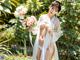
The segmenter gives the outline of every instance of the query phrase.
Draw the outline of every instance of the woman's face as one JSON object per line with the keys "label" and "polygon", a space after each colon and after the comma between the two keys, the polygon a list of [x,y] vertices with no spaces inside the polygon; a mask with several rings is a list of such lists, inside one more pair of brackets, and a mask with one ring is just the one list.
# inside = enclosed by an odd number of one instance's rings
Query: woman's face
{"label": "woman's face", "polygon": [[52,8],[51,6],[49,10],[51,14],[53,16],[58,13],[58,7],[54,6]]}

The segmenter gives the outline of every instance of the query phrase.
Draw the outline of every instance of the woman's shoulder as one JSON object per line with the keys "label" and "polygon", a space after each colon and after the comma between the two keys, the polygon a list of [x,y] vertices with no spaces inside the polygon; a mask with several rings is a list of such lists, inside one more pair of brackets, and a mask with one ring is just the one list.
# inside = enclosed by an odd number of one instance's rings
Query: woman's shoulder
{"label": "woman's shoulder", "polygon": [[55,20],[59,21],[59,19],[56,15],[55,18],[54,16]]}
{"label": "woman's shoulder", "polygon": [[44,14],[40,16],[40,18],[44,18],[47,17],[47,14]]}
{"label": "woman's shoulder", "polygon": [[56,16],[54,16],[53,19],[54,22],[60,23],[60,21],[58,17]]}
{"label": "woman's shoulder", "polygon": [[39,19],[39,21],[46,21],[47,17],[45,13],[44,15],[41,15]]}

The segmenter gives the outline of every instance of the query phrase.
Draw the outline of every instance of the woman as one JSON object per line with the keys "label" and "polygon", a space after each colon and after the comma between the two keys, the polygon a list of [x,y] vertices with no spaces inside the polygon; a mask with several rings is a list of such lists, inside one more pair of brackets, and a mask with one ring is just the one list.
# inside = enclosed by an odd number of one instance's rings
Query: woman
{"label": "woman", "polygon": [[36,60],[59,60],[58,55],[57,47],[56,46],[56,42],[62,34],[62,32],[60,26],[60,22],[58,18],[57,19],[56,15],[61,9],[60,2],[56,1],[54,1],[54,3],[53,1],[51,5],[50,5],[48,13],[41,16],[39,19],[38,24],[37,22],[38,26],[37,25],[38,28],[37,35],[33,50],[33,58],[31,59]]}

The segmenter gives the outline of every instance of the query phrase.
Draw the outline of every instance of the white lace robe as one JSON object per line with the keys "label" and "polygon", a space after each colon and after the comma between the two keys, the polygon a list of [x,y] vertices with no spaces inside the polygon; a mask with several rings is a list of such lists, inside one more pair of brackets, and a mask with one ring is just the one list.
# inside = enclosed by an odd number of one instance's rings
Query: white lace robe
{"label": "white lace robe", "polygon": [[[55,17],[51,18],[51,21],[47,14],[43,15],[39,18],[39,20],[37,24],[37,29],[36,33],[37,35],[33,49],[33,56],[32,60],[37,60],[36,56],[37,58],[37,55],[38,51],[37,53],[39,47],[40,49],[41,48],[42,52],[41,53],[41,60],[46,60],[45,57],[47,47],[48,49],[49,44],[53,44],[55,49],[54,56],[53,54],[52,60],[59,60],[58,53],[56,45],[56,41],[62,36],[62,32],[60,26],[60,22],[58,18],[54,16]],[[43,47],[41,47],[40,48],[39,42],[40,29],[40,25],[42,25],[43,24],[47,24],[49,28],[53,29],[52,30],[52,34],[51,35],[48,31],[46,34],[44,41]]]}

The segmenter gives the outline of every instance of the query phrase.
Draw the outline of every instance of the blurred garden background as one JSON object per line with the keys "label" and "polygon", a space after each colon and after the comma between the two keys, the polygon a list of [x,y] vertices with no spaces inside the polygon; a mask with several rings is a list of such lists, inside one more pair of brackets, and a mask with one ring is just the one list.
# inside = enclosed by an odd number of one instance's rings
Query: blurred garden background
{"label": "blurred garden background", "polygon": [[[33,49],[30,43],[29,33],[27,29],[24,29],[24,28],[20,22],[19,23],[19,19],[14,16],[14,13],[17,7],[21,5],[24,5],[27,9],[27,11],[25,17],[34,15],[37,19],[37,21],[42,14],[46,14],[48,12],[48,8],[51,3],[52,2],[55,0],[0,0],[0,60],[30,60],[32,56],[32,51]],[[62,7],[61,11],[58,15],[58,19],[59,18],[61,22],[61,26],[63,31],[63,36],[57,41],[57,45],[59,53],[59,56],[60,60],[80,60],[80,0],[57,0],[61,2]],[[32,34],[32,42],[34,45],[35,38],[36,36]]]}

